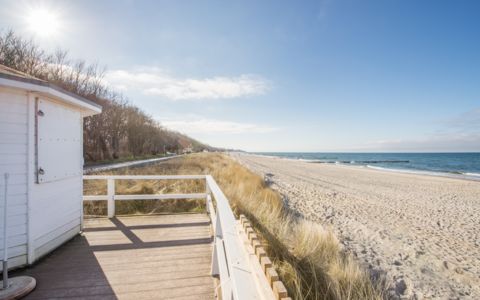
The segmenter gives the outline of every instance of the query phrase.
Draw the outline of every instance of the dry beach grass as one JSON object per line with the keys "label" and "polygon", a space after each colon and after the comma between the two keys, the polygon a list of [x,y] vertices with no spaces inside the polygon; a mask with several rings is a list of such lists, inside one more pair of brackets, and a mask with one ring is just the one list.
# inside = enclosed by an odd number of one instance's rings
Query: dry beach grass
{"label": "dry beach grass", "polygon": [[[132,168],[114,172],[118,174],[211,174],[218,183],[229,200],[236,214],[244,213],[261,234],[269,255],[273,258],[278,271],[290,294],[296,299],[382,299],[382,293],[372,283],[368,274],[358,266],[350,254],[343,251],[340,243],[329,229],[296,216],[286,208],[279,193],[269,188],[261,176],[255,174],[225,155],[211,153],[190,155],[189,156],[138,168]],[[185,202],[179,201],[126,201],[117,205],[117,213],[152,213],[172,211],[192,211],[205,210],[202,201],[192,200]],[[126,181],[118,183],[117,192],[132,193],[200,192],[204,190],[203,184],[198,181],[167,182],[157,181],[134,182]],[[85,186],[86,193],[105,193],[105,184],[86,181]],[[103,204],[97,203],[85,206],[86,214],[106,213]]]}
{"label": "dry beach grass", "polygon": [[480,182],[469,180],[383,171],[362,167],[313,163],[294,160],[244,154],[233,154],[235,158],[257,174],[273,173],[273,187],[287,197],[287,205],[308,220],[324,224],[329,224],[346,249],[356,256],[356,260],[374,273],[385,273],[391,285],[386,294],[394,298],[409,299],[480,299]]}

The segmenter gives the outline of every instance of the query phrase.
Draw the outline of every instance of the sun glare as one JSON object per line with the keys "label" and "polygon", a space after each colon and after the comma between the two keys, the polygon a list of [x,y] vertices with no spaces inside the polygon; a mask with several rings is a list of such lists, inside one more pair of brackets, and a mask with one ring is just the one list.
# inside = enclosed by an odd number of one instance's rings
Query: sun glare
{"label": "sun glare", "polygon": [[60,27],[60,23],[57,15],[52,11],[48,10],[44,8],[37,8],[31,10],[29,14],[27,14],[27,22],[29,30],[37,35],[45,37],[50,37],[56,35],[58,32]]}

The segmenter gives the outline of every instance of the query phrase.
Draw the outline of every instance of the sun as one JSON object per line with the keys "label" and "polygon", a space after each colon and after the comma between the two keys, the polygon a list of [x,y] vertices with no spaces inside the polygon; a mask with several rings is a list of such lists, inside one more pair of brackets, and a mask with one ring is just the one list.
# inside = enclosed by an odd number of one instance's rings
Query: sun
{"label": "sun", "polygon": [[26,19],[29,30],[39,36],[44,37],[51,37],[57,34],[60,29],[60,22],[57,14],[53,11],[49,10],[45,8],[34,8],[26,15]]}

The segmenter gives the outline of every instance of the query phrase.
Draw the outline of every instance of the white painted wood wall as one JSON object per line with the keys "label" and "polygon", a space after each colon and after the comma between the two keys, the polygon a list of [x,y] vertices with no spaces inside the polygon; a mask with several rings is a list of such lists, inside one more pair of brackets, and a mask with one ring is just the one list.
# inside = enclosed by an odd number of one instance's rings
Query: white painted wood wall
{"label": "white painted wood wall", "polygon": [[[8,193],[9,209],[8,215],[9,249],[10,264],[13,266],[26,264],[27,260],[27,188],[28,184],[27,163],[28,131],[28,97],[26,92],[22,92],[0,88],[0,200],[1,214],[0,219],[3,221],[4,189],[4,172],[10,173]],[[0,221],[0,232],[3,232],[3,222]],[[0,245],[3,245],[3,235],[0,238]],[[0,249],[1,257],[3,257],[3,249]]]}
{"label": "white painted wood wall", "polygon": [[[37,184],[35,173],[35,98],[35,94],[0,87],[0,192],[0,207],[3,207],[3,173],[10,172],[9,189],[9,241],[9,266],[13,267],[32,263],[74,236],[79,233],[81,224],[83,187],[82,174],[83,157],[80,144],[80,151],[72,151],[64,154],[60,149],[57,154],[54,146],[48,155],[55,158],[59,166],[63,164],[71,166],[71,161],[76,161],[78,175],[72,175],[58,180]],[[82,120],[82,115],[79,109],[41,96],[42,101],[49,101],[66,109],[79,117],[72,118],[71,122],[78,122]],[[59,130],[73,127],[64,123],[71,121],[64,118],[58,125]],[[81,129],[70,133],[73,138],[83,140]]]}

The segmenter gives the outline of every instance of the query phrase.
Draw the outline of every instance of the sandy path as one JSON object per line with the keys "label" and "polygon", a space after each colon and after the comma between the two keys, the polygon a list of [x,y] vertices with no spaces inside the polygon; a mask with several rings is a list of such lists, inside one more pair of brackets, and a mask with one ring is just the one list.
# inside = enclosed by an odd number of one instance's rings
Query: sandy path
{"label": "sandy path", "polygon": [[383,270],[397,285],[397,293],[403,298],[480,299],[480,182],[429,176],[388,172],[357,167],[310,163],[299,161],[242,154],[232,154],[235,158],[254,171],[261,174],[273,173],[273,186],[287,197],[289,206],[307,218],[326,224],[330,224],[344,245],[365,265],[373,270]]}

